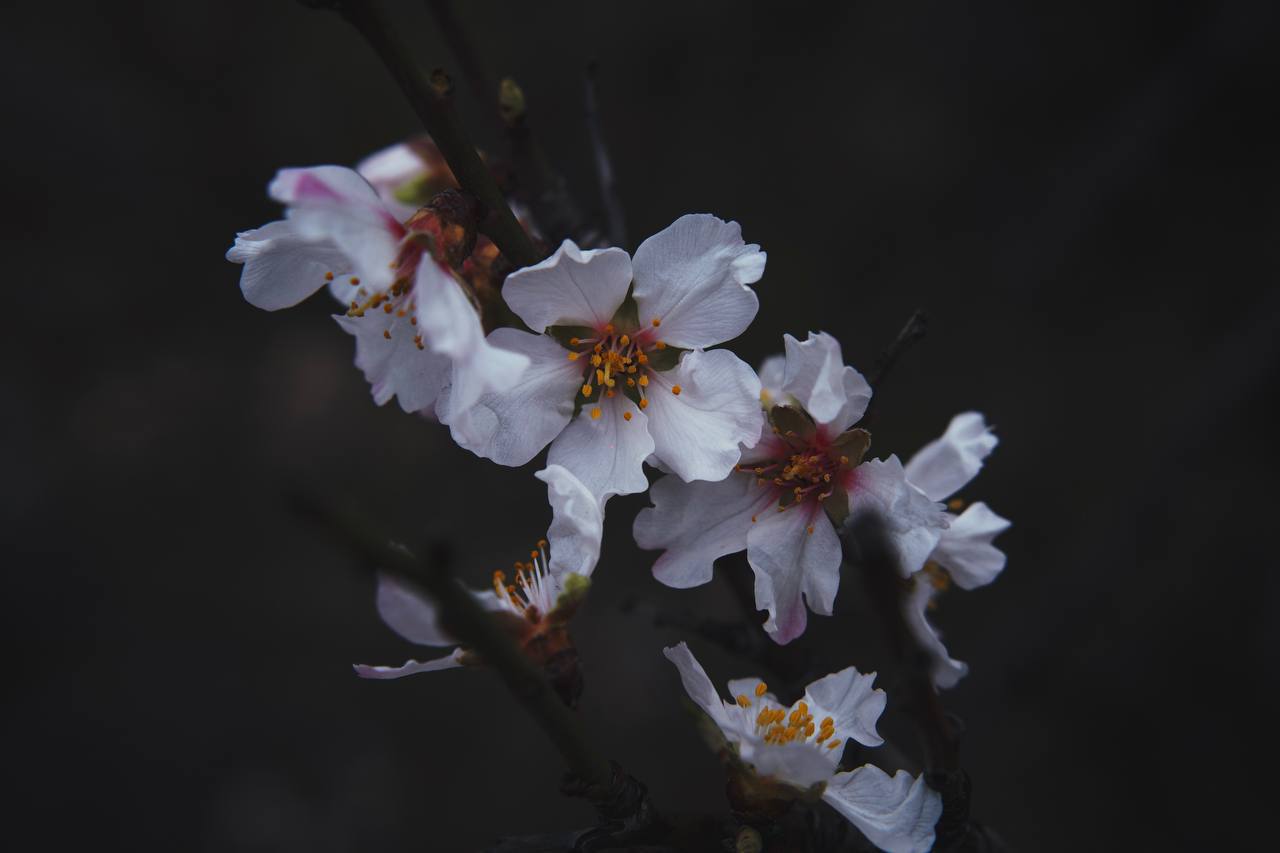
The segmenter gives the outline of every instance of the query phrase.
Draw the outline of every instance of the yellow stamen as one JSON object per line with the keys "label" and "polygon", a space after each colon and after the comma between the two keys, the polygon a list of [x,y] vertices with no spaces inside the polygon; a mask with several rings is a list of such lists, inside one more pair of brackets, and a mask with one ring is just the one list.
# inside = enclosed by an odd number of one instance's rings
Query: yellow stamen
{"label": "yellow stamen", "polygon": [[682,390],[681,385],[677,384],[673,385],[671,389],[673,394],[679,396]]}
{"label": "yellow stamen", "polygon": [[357,277],[351,277],[349,280],[351,285],[355,286],[360,284],[360,279]]}
{"label": "yellow stamen", "polygon": [[579,357],[579,353],[575,352],[569,352],[567,355],[568,360],[572,361],[576,361]]}
{"label": "yellow stamen", "polygon": [[600,418],[602,414],[602,410],[598,407],[594,407],[591,411],[591,418],[594,420]]}
{"label": "yellow stamen", "polygon": [[654,328],[661,326],[661,319],[656,317],[652,319],[651,323]]}
{"label": "yellow stamen", "polygon": [[620,345],[625,346],[629,345],[630,339],[628,335],[625,334],[621,336],[619,341]]}
{"label": "yellow stamen", "polygon": [[584,384],[581,389],[583,397],[589,397],[592,393],[592,386],[588,384]]}
{"label": "yellow stamen", "polygon": [[745,694],[741,694],[736,697],[736,700],[739,706],[745,708],[751,706],[751,701]]}
{"label": "yellow stamen", "polygon": [[649,384],[649,379],[647,375],[642,375],[638,380],[639,385],[642,387],[647,387]]}
{"label": "yellow stamen", "polygon": [[767,691],[767,683],[761,682],[756,685],[754,692],[757,697],[763,696]]}
{"label": "yellow stamen", "polygon": [[576,337],[571,337],[569,342],[571,346],[576,346],[581,343],[580,339]]}
{"label": "yellow stamen", "polygon": [[648,399],[642,398],[639,402],[639,406],[642,410],[648,407]]}
{"label": "yellow stamen", "polygon": [[629,410],[623,413],[624,420],[629,421],[632,419],[632,414]]}
{"label": "yellow stamen", "polygon": [[324,277],[326,281],[333,281],[334,277],[334,273],[330,271],[331,272],[326,272]]}
{"label": "yellow stamen", "polygon": [[611,324],[606,324],[605,329],[605,334],[611,335],[614,333],[615,329],[614,325],[610,323]]}
{"label": "yellow stamen", "polygon": [[667,345],[664,341],[657,341],[655,345],[657,349],[661,350],[665,349]]}

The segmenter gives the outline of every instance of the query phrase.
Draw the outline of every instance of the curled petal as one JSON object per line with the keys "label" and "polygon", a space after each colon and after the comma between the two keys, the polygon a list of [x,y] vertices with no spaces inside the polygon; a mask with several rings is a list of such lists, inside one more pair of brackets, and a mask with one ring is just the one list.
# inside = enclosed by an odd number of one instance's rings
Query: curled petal
{"label": "curled petal", "polygon": [[842,432],[862,418],[873,394],[864,376],[851,367],[844,365],[839,343],[830,334],[810,332],[806,341],[800,342],[789,334],[784,336],[786,355],[783,391],[795,399],[818,423],[827,425],[832,433]]}
{"label": "curled petal", "polygon": [[[682,642],[675,646],[664,648],[664,656],[676,666],[686,693],[695,704],[708,713],[723,731],[729,723],[725,710],[724,703],[717,694],[713,685],[703,668],[690,651],[686,643]],[[729,736],[730,731],[724,731]]]}
{"label": "curled petal", "polygon": [[550,547],[549,568],[552,575],[558,577],[573,573],[590,576],[600,556],[604,517],[601,502],[567,469],[559,465],[550,465],[534,475],[548,485],[548,496],[553,512],[553,520],[547,535]]}
{"label": "curled petal", "polygon": [[624,300],[632,278],[632,262],[626,252],[617,248],[582,251],[572,240],[565,240],[558,250],[545,260],[510,274],[503,287],[503,297],[514,312],[534,331],[540,333],[552,325],[583,325],[598,329],[608,324]]}
{"label": "curled petal", "polygon": [[396,679],[410,675],[459,667],[464,665],[462,661],[463,649],[459,647],[454,649],[449,655],[424,662],[411,660],[398,667],[376,666],[360,664],[354,665],[353,669],[359,677],[368,679],[385,680]]}
{"label": "curled petal", "polygon": [[642,463],[654,450],[654,442],[648,429],[646,415],[622,394],[584,405],[579,413],[552,443],[548,456],[548,464],[562,465],[577,477],[588,490],[603,502],[613,495],[643,492],[649,487]]}
{"label": "curled petal", "polygon": [[225,254],[229,261],[243,264],[240,285],[246,301],[260,309],[272,311],[296,305],[324,286],[326,282],[346,273],[351,264],[330,240],[317,241],[302,237],[290,221],[274,221],[260,228],[237,234],[233,247]]}
{"label": "curled petal", "polygon": [[335,315],[337,324],[356,339],[355,363],[370,384],[373,397],[377,405],[384,405],[394,396],[406,412],[434,413],[436,403],[449,379],[452,368],[449,359],[435,352],[419,348],[414,339],[417,333],[407,318],[371,312],[362,317]]}
{"label": "curled petal", "polygon": [[813,717],[820,720],[829,715],[832,719],[836,736],[842,739],[850,737],[866,746],[878,746],[884,742],[876,730],[876,724],[886,705],[887,697],[883,690],[873,688],[875,673],[862,674],[853,666],[829,675],[810,684],[806,691],[806,700],[813,710]]}
{"label": "curled petal", "polygon": [[787,400],[783,389],[786,359],[784,355],[774,355],[764,359],[757,375],[761,384],[760,401],[766,407],[778,404],[786,404]]}
{"label": "curled petal", "polygon": [[967,484],[980,471],[984,460],[997,445],[998,439],[986,424],[982,415],[976,412],[967,412],[954,416],[943,436],[929,443],[914,455],[905,466],[908,480],[933,500],[944,500]]}
{"label": "curled petal", "polygon": [[955,686],[968,672],[968,664],[951,658],[938,632],[930,622],[927,614],[934,591],[928,580],[917,574],[911,593],[903,602],[904,616],[909,629],[919,646],[929,655],[931,675],[934,683],[939,689],[948,689]]}
{"label": "curled petal", "polygon": [[874,765],[865,765],[849,772],[837,773],[824,790],[823,799],[864,834],[876,846],[889,853],[927,853],[933,846],[935,838],[934,828],[942,811],[941,796],[926,785],[923,776],[913,778],[906,770],[900,770],[892,777]]}
{"label": "curled petal", "polygon": [[1006,563],[1006,555],[993,545],[993,539],[1011,526],[1010,522],[989,509],[985,503],[978,502],[971,505],[957,517],[953,518],[948,529],[943,532],[931,558],[944,567],[961,588],[972,589],[988,584],[1002,571]]}
{"label": "curled petal", "polygon": [[411,587],[390,575],[379,574],[376,596],[376,607],[383,621],[398,634],[412,643],[427,646],[444,646],[456,642],[441,627],[438,609],[432,601]]}
{"label": "curled petal", "polygon": [[807,623],[806,602],[816,612],[830,615],[839,583],[841,552],[839,540],[831,523],[819,505],[799,505],[782,512],[770,507],[761,513],[747,533],[747,556],[755,575],[756,606],[769,612],[764,628],[777,643],[784,644],[803,634]]}
{"label": "curled petal", "polygon": [[849,493],[851,516],[865,512],[878,512],[884,520],[888,535],[898,553],[901,573],[905,577],[920,569],[933,551],[948,523],[948,518],[941,505],[934,502],[907,481],[904,469],[895,454],[885,460],[868,460],[855,469]]}

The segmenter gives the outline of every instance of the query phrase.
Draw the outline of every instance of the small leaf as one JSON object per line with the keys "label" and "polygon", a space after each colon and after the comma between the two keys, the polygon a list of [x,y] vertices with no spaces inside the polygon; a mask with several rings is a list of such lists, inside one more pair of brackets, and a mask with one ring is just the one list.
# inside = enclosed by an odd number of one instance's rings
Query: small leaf
{"label": "small leaf", "polygon": [[801,409],[787,405],[775,405],[769,411],[769,421],[782,435],[792,434],[805,440],[812,437],[815,431],[815,425],[810,416]]}
{"label": "small leaf", "polygon": [[833,443],[833,447],[839,449],[842,454],[848,457],[850,466],[854,467],[860,464],[871,443],[870,433],[864,429],[855,428],[847,431],[838,436]]}

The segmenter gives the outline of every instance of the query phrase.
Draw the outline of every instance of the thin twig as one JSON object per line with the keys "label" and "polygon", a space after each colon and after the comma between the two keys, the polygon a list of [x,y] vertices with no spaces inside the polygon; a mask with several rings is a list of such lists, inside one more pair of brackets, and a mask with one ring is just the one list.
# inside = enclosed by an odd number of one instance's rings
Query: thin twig
{"label": "thin twig", "polygon": [[859,423],[863,426],[867,426],[874,422],[880,400],[881,385],[904,352],[923,337],[926,331],[926,315],[918,309],[909,318],[894,340],[881,354],[877,360],[875,372],[869,377],[869,384],[877,392],[872,398]]}
{"label": "thin twig", "polygon": [[593,152],[600,192],[604,208],[609,241],[612,246],[625,247],[627,243],[624,213],[617,189],[613,167],[600,122],[598,106],[598,62],[592,61],[587,66],[584,78],[585,96],[585,120]]}
{"label": "thin twig", "polygon": [[465,81],[479,104],[497,121],[498,115],[496,108],[499,90],[496,78],[489,72],[473,42],[457,17],[453,2],[449,0],[426,0],[426,5],[442,36],[458,63]]}

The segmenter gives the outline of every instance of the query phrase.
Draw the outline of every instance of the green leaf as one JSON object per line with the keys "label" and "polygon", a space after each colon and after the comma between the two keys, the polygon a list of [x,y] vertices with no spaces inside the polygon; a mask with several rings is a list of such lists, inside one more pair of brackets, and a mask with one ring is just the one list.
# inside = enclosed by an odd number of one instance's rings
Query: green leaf
{"label": "green leaf", "polygon": [[794,435],[803,439],[811,438],[815,431],[815,424],[808,414],[799,408],[787,405],[775,405],[769,411],[769,419],[772,425],[783,435]]}
{"label": "green leaf", "polygon": [[646,351],[648,362],[647,366],[652,370],[661,372],[674,368],[678,363],[681,355],[688,350],[669,346],[662,349],[653,348]]}

